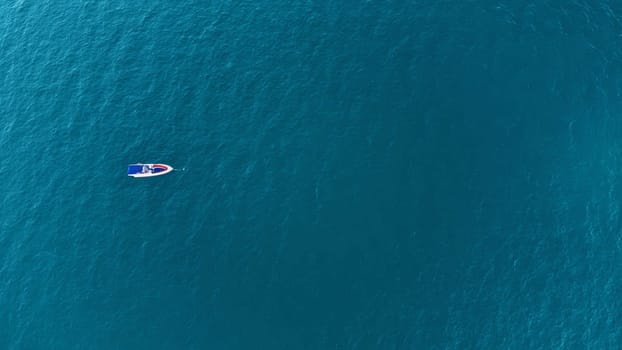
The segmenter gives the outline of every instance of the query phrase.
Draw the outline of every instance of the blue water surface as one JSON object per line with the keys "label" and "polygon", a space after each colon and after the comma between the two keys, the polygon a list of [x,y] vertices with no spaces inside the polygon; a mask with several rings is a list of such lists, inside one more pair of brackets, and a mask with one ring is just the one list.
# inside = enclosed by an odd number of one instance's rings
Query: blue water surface
{"label": "blue water surface", "polygon": [[[207,1],[191,0],[31,1],[19,0],[0,3],[0,349],[614,349],[622,339],[621,217],[622,111],[622,3],[613,1],[334,1]],[[162,162],[183,170],[154,179],[127,178],[126,165],[137,162]]]}

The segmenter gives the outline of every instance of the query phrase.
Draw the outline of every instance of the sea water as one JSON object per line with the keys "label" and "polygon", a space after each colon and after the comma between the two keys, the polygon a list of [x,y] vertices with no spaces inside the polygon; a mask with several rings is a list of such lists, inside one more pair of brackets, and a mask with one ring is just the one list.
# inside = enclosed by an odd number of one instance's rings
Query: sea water
{"label": "sea water", "polygon": [[[622,285],[621,199],[622,129],[622,3],[614,1],[301,1],[15,1],[0,3],[0,349],[611,349],[619,347]],[[147,180],[126,177],[126,164],[162,162],[186,170]]]}

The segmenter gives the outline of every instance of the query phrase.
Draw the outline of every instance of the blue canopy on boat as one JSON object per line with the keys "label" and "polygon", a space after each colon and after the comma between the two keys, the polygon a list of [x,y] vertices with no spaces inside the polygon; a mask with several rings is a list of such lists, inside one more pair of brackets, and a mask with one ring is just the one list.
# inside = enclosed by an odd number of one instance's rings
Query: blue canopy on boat
{"label": "blue canopy on boat", "polygon": [[130,164],[128,167],[128,175],[134,174],[141,173],[143,169],[143,165],[141,163],[140,165],[134,164]]}

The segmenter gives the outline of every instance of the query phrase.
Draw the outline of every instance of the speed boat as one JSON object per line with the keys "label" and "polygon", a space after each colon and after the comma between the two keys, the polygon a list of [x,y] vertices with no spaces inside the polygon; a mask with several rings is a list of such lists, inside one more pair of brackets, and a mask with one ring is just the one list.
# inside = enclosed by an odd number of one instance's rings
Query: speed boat
{"label": "speed boat", "polygon": [[158,176],[167,174],[175,170],[171,166],[164,164],[146,164],[138,163],[128,165],[128,170],[127,174],[132,177],[137,178]]}

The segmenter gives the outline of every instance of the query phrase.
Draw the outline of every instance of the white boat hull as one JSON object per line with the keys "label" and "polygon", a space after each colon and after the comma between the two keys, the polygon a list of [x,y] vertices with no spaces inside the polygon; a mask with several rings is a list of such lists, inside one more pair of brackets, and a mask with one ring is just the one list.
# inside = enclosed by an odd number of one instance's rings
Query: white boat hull
{"label": "white boat hull", "polygon": [[169,173],[175,170],[171,166],[164,164],[147,164],[140,163],[136,164],[132,164],[128,166],[128,176],[136,178],[152,177],[164,175]]}

